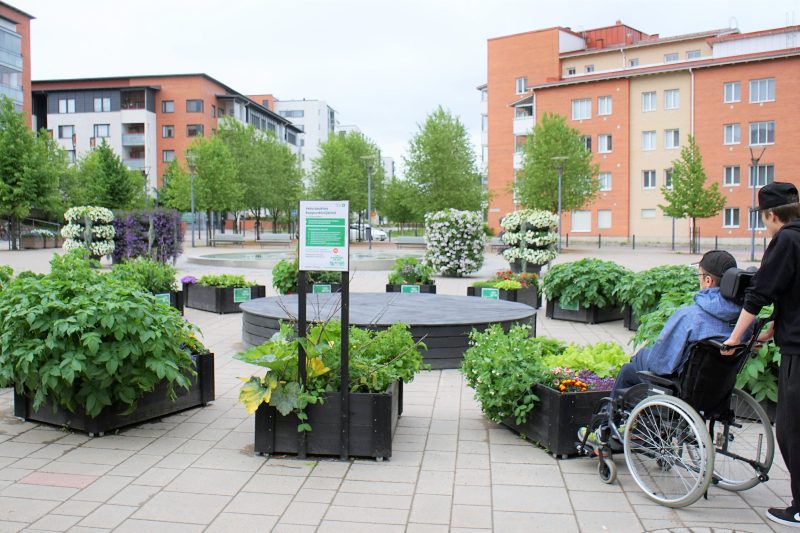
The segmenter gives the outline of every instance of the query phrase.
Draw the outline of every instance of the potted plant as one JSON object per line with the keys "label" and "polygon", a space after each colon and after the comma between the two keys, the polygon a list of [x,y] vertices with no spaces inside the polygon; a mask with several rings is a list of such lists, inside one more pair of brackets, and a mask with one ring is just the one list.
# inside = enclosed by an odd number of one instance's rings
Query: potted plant
{"label": "potted plant", "polygon": [[34,230],[34,231],[22,233],[21,238],[21,247],[24,249],[41,249],[45,248],[45,239],[43,235],[38,231]]}
{"label": "potted plant", "polygon": [[538,275],[530,273],[514,273],[510,270],[497,272],[493,278],[487,281],[474,282],[472,286],[467,288],[467,295],[518,302],[535,308],[539,308],[538,285]]}
{"label": "potted plant", "polygon": [[618,281],[629,275],[630,271],[613,262],[590,258],[581,260],[552,266],[544,277],[542,283],[542,290],[547,298],[546,316],[553,319],[574,321],[592,324],[622,319],[621,305],[614,291]]}
{"label": "potted plant", "polygon": [[[296,258],[290,261],[285,259],[280,261],[273,267],[272,276],[272,284],[279,294],[294,294],[298,290],[297,286],[299,270],[298,261]],[[315,271],[306,273],[307,284],[306,293],[334,293],[341,292],[341,273],[337,272]]]}
{"label": "potted plant", "polygon": [[173,266],[150,259],[141,257],[113,265],[111,275],[123,282],[136,285],[146,292],[154,295],[157,302],[176,308],[183,316],[184,310],[183,291],[179,291],[176,281],[176,270]]}
{"label": "potted plant", "polygon": [[653,311],[665,295],[671,293],[692,293],[698,291],[698,283],[695,269],[691,267],[682,265],[666,265],[635,273],[630,273],[619,280],[614,290],[614,294],[620,303],[624,305],[623,312],[624,326],[633,332],[639,328],[640,317]]}
{"label": "potted plant", "polygon": [[401,257],[396,260],[388,277],[388,283],[386,286],[386,292],[414,293],[427,293],[436,294],[435,280],[433,278],[433,268],[424,262],[422,262],[415,257]]}
{"label": "potted plant", "polygon": [[555,246],[558,240],[556,215],[547,211],[532,209],[525,209],[511,212],[502,219],[501,224],[503,231],[501,238],[508,248],[503,251],[503,256],[510,264],[513,273],[525,272],[538,274],[543,266],[547,264],[558,256]]}
{"label": "potted plant", "polygon": [[97,435],[121,427],[208,403],[214,399],[214,359],[196,338],[196,329],[141,290],[91,268],[84,251],[52,258],[50,274],[18,276],[0,294],[0,387],[15,383],[14,413],[16,417],[67,427]]}
{"label": "potted plant", "polygon": [[425,214],[425,241],[427,246],[425,258],[425,262],[442,275],[460,277],[479,270],[484,262],[485,235],[483,229],[483,220],[480,213],[453,209],[449,209]]}
{"label": "potted plant", "polygon": [[222,275],[206,275],[196,280],[192,277],[183,278],[184,307],[187,307],[220,314],[241,312],[239,304],[252,299],[265,296],[265,285],[256,285],[256,282],[246,280],[244,276],[238,275],[220,274]]}
{"label": "potted plant", "polygon": [[575,445],[577,432],[580,427],[588,425],[600,399],[607,396],[620,366],[629,360],[620,347],[612,343],[600,343],[588,346],[568,346],[560,341],[541,337],[531,338],[528,326],[514,326],[506,333],[499,325],[492,325],[484,331],[471,333],[472,347],[465,353],[462,369],[466,381],[475,391],[475,396],[487,418],[506,426],[546,448],[555,456],[563,457],[577,453]]}
{"label": "potted plant", "polygon": [[68,223],[61,230],[61,234],[65,239],[63,249],[68,252],[79,248],[88,249],[92,257],[99,260],[103,256],[111,255],[114,251],[114,242],[115,230],[112,224],[114,217],[112,212],[106,208],[89,206],[81,206],[68,209],[64,216]]}
{"label": "potted plant", "polygon": [[[339,455],[341,451],[339,437],[341,430],[340,407],[341,403],[340,378],[341,327],[338,321],[312,325],[303,341],[307,353],[306,366],[307,380],[305,388],[299,381],[297,352],[301,342],[295,335],[293,325],[283,324],[280,331],[268,342],[234,356],[239,360],[266,368],[266,375],[251,376],[242,387],[239,398],[249,413],[255,413],[255,452],[265,454],[299,452],[298,432],[304,432],[308,454]],[[350,365],[350,456],[389,458],[392,453],[392,439],[397,421],[402,412],[402,383],[411,381],[424,366],[419,350],[423,345],[414,342],[406,324],[396,324],[385,330],[376,332],[354,327],[349,329]]]}

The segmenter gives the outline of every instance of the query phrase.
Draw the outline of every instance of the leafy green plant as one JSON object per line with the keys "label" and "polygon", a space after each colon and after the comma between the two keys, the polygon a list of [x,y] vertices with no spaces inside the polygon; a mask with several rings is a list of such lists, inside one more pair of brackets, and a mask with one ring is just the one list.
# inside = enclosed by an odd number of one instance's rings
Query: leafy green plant
{"label": "leafy green plant", "polygon": [[494,288],[502,290],[517,290],[522,288],[522,284],[520,282],[513,280],[504,280],[500,281],[494,282]]}
{"label": "leafy green plant", "polygon": [[168,292],[177,290],[176,276],[177,272],[173,266],[146,258],[141,257],[114,265],[110,275],[126,284],[134,284],[144,291],[155,294]]}
{"label": "leafy green plant", "polygon": [[695,268],[683,265],[666,265],[656,267],[637,273],[632,273],[620,279],[614,290],[614,294],[620,302],[631,307],[634,316],[639,317],[655,309],[658,303],[664,295],[671,293],[693,293],[699,289]]}
{"label": "leafy green plant", "polygon": [[33,397],[34,409],[48,403],[73,411],[82,407],[89,416],[96,416],[108,405],[127,414],[135,410],[138,400],[159,383],[166,382],[168,396],[174,399],[176,386],[189,387],[189,377],[195,373],[190,348],[200,346],[194,335],[196,330],[172,310],[156,303],[153,296],[91,268],[84,249],[52,258],[50,273],[42,276],[22,275],[13,280],[0,295],[0,387],[14,382],[18,392]]}
{"label": "leafy green plant", "polygon": [[617,375],[621,366],[630,361],[630,356],[625,354],[621,346],[612,342],[600,342],[584,346],[572,344],[561,353],[549,355],[543,358],[542,362],[547,368],[560,367],[565,367],[573,369],[583,369],[591,371],[601,378],[613,377]]}
{"label": "leafy green plant", "polygon": [[13,274],[13,270],[11,267],[4,265],[0,265],[0,291],[2,291],[7,284],[11,281]]}
{"label": "leafy green plant", "polygon": [[205,286],[210,287],[227,288],[232,287],[236,288],[251,287],[256,285],[256,282],[246,280],[243,275],[238,275],[223,274],[219,275],[206,275],[201,277],[198,281],[199,284]]}
{"label": "leafy green plant", "polygon": [[657,339],[665,324],[674,313],[680,308],[685,307],[694,303],[694,292],[679,293],[673,292],[664,295],[655,310],[640,317],[640,325],[631,341],[634,348],[638,348],[644,346],[651,346]]}
{"label": "leafy green plant", "polygon": [[472,283],[472,287],[479,288],[495,288],[495,282],[493,281],[481,280],[483,281],[477,281]]}
{"label": "leafy green plant", "polygon": [[[780,351],[774,342],[770,341],[759,348],[755,356],[751,357],[745,364],[737,378],[736,386],[748,392],[758,401],[769,400],[777,403],[778,397],[778,378],[781,355]],[[769,306],[762,309],[758,316],[760,318],[767,318],[773,313],[773,306]]]}
{"label": "leafy green plant", "polygon": [[[280,261],[273,267],[272,276],[272,286],[281,294],[289,294],[297,292],[297,284],[299,272],[298,259],[290,261],[285,259]],[[306,273],[307,283],[328,284],[340,283],[341,279],[341,273],[332,271],[312,271]]]}
{"label": "leafy green plant", "polygon": [[601,308],[618,306],[620,302],[614,291],[619,280],[624,278],[630,274],[629,270],[613,262],[590,258],[552,266],[543,279],[542,288],[548,299],[558,299],[563,303],[577,303],[584,308],[593,305]]}
{"label": "leafy green plant", "polygon": [[435,282],[432,277],[434,272],[433,268],[414,257],[401,257],[396,260],[388,277],[389,284],[401,285],[404,284],[416,284],[420,285],[429,284],[434,284]]}
{"label": "leafy green plant", "polygon": [[523,288],[534,287],[538,289],[539,283],[539,276],[534,273],[515,273],[510,270],[496,272],[494,276],[489,280],[493,282],[508,280],[513,280],[519,282]]}

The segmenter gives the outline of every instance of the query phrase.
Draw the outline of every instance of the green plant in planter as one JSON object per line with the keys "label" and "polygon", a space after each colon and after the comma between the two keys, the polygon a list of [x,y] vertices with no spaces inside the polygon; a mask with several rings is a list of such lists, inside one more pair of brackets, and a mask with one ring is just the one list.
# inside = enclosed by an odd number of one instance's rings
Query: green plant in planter
{"label": "green plant in planter", "polygon": [[681,265],[668,265],[655,267],[638,273],[632,273],[620,279],[614,290],[614,294],[620,302],[631,307],[634,316],[639,317],[655,309],[657,305],[664,295],[671,293],[690,293],[698,291],[698,283],[696,271],[693,267]]}
{"label": "green plant in planter", "polygon": [[389,284],[398,285],[408,284],[421,285],[427,285],[434,284],[435,280],[432,278],[434,271],[432,267],[414,257],[401,257],[396,260],[389,274],[388,280]]}
{"label": "green plant in planter", "polygon": [[495,288],[508,291],[521,289],[523,286],[519,281],[513,280],[489,280],[487,281],[481,281],[475,282],[471,285],[476,288]]}
{"label": "green plant in planter", "polygon": [[488,281],[495,282],[507,280],[511,280],[519,282],[523,288],[535,287],[538,291],[539,281],[539,276],[534,273],[515,273],[509,270],[495,272],[495,276]]}
{"label": "green plant in planter", "polygon": [[4,265],[0,265],[0,291],[2,291],[6,285],[10,282],[13,276],[13,270],[11,267]]}
{"label": "green plant in planter", "polygon": [[578,369],[589,370],[601,378],[615,377],[623,364],[629,362],[630,356],[625,354],[621,346],[612,342],[600,342],[590,345],[584,346],[572,344],[561,353],[545,356],[542,360],[542,364],[549,368],[558,367],[564,367],[572,369]]}
{"label": "green plant in planter", "polygon": [[32,397],[35,410],[47,402],[74,411],[81,406],[90,417],[97,416],[105,406],[114,406],[126,414],[135,410],[139,399],[161,382],[166,382],[168,397],[175,399],[175,386],[189,388],[189,376],[196,374],[190,351],[201,346],[195,336],[196,329],[166,307],[157,304],[153,296],[91,268],[83,250],[52,258],[50,274],[39,276],[17,276],[0,295],[0,387],[13,382],[20,393]]}
{"label": "green plant in planter", "polygon": [[134,284],[140,287],[143,291],[155,294],[164,293],[177,290],[176,275],[176,269],[171,265],[143,257],[139,257],[113,266],[111,275],[124,283]]}
{"label": "green plant in planter", "polygon": [[618,306],[620,302],[614,292],[617,282],[630,274],[629,270],[613,262],[590,258],[586,258],[578,261],[560,264],[551,267],[542,282],[542,289],[548,299],[558,299],[563,303],[578,304],[584,308],[593,305],[601,308]]}
{"label": "green plant in planter", "polygon": [[640,317],[640,325],[634,336],[631,340],[631,343],[635,349],[642,346],[651,346],[657,339],[664,326],[671,316],[680,308],[693,304],[695,292],[687,292],[683,293],[674,292],[663,295],[655,310]]}
{"label": "green plant in planter", "polygon": [[[772,340],[759,348],[755,356],[750,358],[745,364],[737,378],[736,386],[748,392],[759,402],[766,400],[777,402],[778,398],[778,377],[781,355],[779,349]],[[769,306],[762,309],[758,316],[762,318],[769,317],[773,311],[773,306]]]}
{"label": "green plant in planter", "polygon": [[[273,267],[272,276],[273,279],[272,284],[279,294],[288,294],[297,292],[297,285],[299,270],[297,258],[291,261],[285,259],[280,261]],[[339,283],[341,280],[341,272],[313,271],[307,272],[306,277],[308,283],[329,284]]]}
{"label": "green plant in planter", "polygon": [[235,288],[251,287],[256,285],[256,282],[246,280],[243,275],[238,275],[222,274],[220,275],[206,275],[201,277],[198,281],[199,284],[207,287],[228,288],[232,287]]}

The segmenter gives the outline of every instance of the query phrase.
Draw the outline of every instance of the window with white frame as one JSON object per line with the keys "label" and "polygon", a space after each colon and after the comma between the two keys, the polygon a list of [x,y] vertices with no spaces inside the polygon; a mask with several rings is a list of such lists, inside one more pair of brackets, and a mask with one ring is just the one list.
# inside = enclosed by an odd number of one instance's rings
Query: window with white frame
{"label": "window with white frame", "polygon": [[568,76],[571,76],[576,74],[576,67],[568,67],[566,72]]}
{"label": "window with white frame", "polygon": [[651,151],[656,149],[656,131],[643,131],[642,134],[642,150],[647,151]]}
{"label": "window with white frame", "polygon": [[727,145],[740,144],[740,124],[736,123],[737,124],[728,124],[724,125],[724,144]]}
{"label": "window with white frame", "polygon": [[664,109],[668,110],[673,109],[678,109],[680,106],[680,91],[681,90],[677,89],[664,90]]}
{"label": "window with white frame", "polygon": [[764,79],[750,80],[749,85],[749,103],[755,103],[773,101],[775,100],[775,82],[774,78],[766,78]]}
{"label": "window with white frame", "polygon": [[734,82],[728,82],[724,83],[724,103],[728,103],[739,102],[741,99],[741,84],[738,80]]}
{"label": "window with white frame", "polygon": [[752,189],[755,176],[756,187],[760,188],[774,181],[774,164],[765,164],[763,165],[759,165],[754,169],[751,165],[749,168],[749,174],[748,187]]}
{"label": "window with white frame", "polygon": [[175,158],[175,151],[173,150],[162,150],[162,161],[165,162],[172,162]]}
{"label": "window with white frame", "polygon": [[590,152],[592,151],[592,136],[590,135],[585,135],[587,136],[582,136],[581,139],[583,143],[585,149]]}
{"label": "window with white frame", "polygon": [[640,62],[639,58],[633,58],[628,60],[628,66],[631,67],[638,67],[640,63]]}
{"label": "window with white frame", "polygon": [[[760,211],[749,210],[748,230],[754,229],[759,230],[765,230],[766,228]],[[755,228],[753,227],[755,222]]]}
{"label": "window with white frame", "polygon": [[608,153],[612,152],[612,134],[599,134],[598,137],[598,153]]}
{"label": "window with white frame", "polygon": [[612,96],[599,96],[598,99],[598,115],[612,115]]}
{"label": "window with white frame", "polygon": [[527,77],[520,77],[515,79],[515,88],[516,94],[524,94],[527,90]]}
{"label": "window with white frame", "polygon": [[679,53],[675,52],[676,53],[669,53],[664,55],[664,62],[674,62],[679,60]]}
{"label": "window with white frame", "polygon": [[73,98],[58,99],[59,110],[59,114],[74,113],[76,112],[75,104],[76,100]]}
{"label": "window with white frame", "polygon": [[174,125],[163,125],[162,128],[162,138],[174,138]]}
{"label": "window with white frame", "polygon": [[664,186],[668,189],[672,189],[673,187],[673,169],[669,168],[671,169],[665,169],[664,172]]}
{"label": "window with white frame", "polygon": [[672,149],[679,148],[680,144],[680,129],[666,129],[665,132],[664,149]]}
{"label": "window with white frame", "polygon": [[642,93],[642,112],[651,112],[656,110],[656,92],[652,91],[653,92],[646,92]]}
{"label": "window with white frame", "polygon": [[72,139],[74,132],[74,125],[63,125],[58,127],[58,139]]}
{"label": "window with white frame", "polygon": [[656,170],[644,170],[642,174],[643,178],[643,189],[656,189]]}
{"label": "window with white frame", "polygon": [[775,125],[774,121],[766,121],[762,122],[754,122],[749,124],[750,132],[750,144],[755,145],[774,144],[775,132]]}
{"label": "window with white frame", "polygon": [[589,98],[584,99],[572,100],[572,120],[581,120],[590,119],[591,117],[592,100]]}
{"label": "window with white frame", "polygon": [[611,172],[600,172],[598,175],[599,191],[612,191],[612,176]]}
{"label": "window with white frame", "polygon": [[725,208],[723,212],[723,227],[730,228],[738,228],[740,224],[740,208]]}
{"label": "window with white frame", "polygon": [[657,215],[656,209],[650,208],[648,209],[641,209],[641,218],[644,219],[652,219],[656,218],[656,213]]}
{"label": "window with white frame", "polygon": [[110,124],[95,124],[93,128],[93,136],[96,138],[105,138],[110,137]]}
{"label": "window with white frame", "polygon": [[576,232],[591,232],[591,223],[592,215],[591,211],[585,210],[581,211],[572,211],[571,231]]}
{"label": "window with white frame", "polygon": [[692,50],[686,52],[686,59],[696,59],[701,57],[701,51],[699,50]]}
{"label": "window with white frame", "polygon": [[488,130],[488,115],[481,115],[481,131],[483,132],[487,132]]}
{"label": "window with white frame", "polygon": [[111,99],[107,97],[94,97],[93,100],[93,106],[94,112],[111,112]]}
{"label": "window with white frame", "polygon": [[610,229],[612,226],[612,210],[598,210],[597,215],[597,225],[598,229]]}
{"label": "window with white frame", "polygon": [[595,69],[594,65],[586,65],[585,68],[585,72],[587,73],[591,73],[595,71]]}
{"label": "window with white frame", "polygon": [[725,186],[740,186],[740,166],[736,165],[729,166],[724,166],[724,180],[723,182]]}

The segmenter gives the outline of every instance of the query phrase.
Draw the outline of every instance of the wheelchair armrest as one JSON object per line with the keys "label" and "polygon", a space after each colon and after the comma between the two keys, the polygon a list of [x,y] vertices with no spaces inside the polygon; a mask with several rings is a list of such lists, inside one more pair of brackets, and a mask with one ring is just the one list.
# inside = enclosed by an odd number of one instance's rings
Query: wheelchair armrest
{"label": "wheelchair armrest", "polygon": [[674,388],[677,385],[674,380],[667,377],[657,375],[649,371],[637,371],[637,375],[638,375],[645,380],[653,384],[656,384]]}

